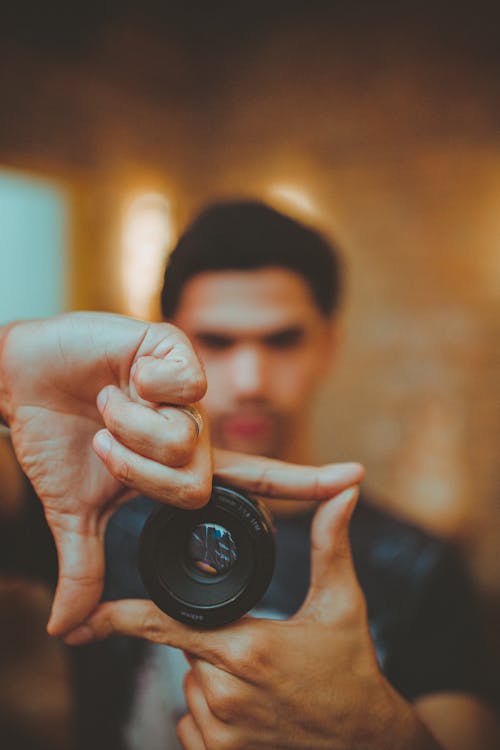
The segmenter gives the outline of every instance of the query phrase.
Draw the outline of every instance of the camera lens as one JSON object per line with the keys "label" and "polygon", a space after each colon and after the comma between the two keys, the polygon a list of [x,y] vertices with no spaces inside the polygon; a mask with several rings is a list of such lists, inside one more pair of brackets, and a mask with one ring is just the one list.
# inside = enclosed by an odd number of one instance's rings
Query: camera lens
{"label": "camera lens", "polygon": [[189,556],[199,570],[210,575],[215,575],[227,572],[237,559],[236,545],[230,532],[222,526],[212,523],[203,523],[194,528],[190,536],[188,550]]}
{"label": "camera lens", "polygon": [[138,567],[145,586],[153,601],[166,613],[183,622],[206,628],[222,625],[240,617],[258,602],[269,585],[273,573],[275,556],[271,519],[262,504],[232,488],[214,484],[209,503],[201,509],[187,510],[164,506],[153,512],[146,522],[139,541]]}

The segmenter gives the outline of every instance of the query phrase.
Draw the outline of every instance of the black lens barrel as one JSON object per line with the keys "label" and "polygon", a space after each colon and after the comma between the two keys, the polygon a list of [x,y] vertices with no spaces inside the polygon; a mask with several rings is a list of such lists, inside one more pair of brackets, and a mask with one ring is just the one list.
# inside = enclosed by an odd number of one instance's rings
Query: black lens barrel
{"label": "black lens barrel", "polygon": [[139,540],[138,567],[146,589],[154,602],[166,613],[179,621],[202,628],[218,627],[237,619],[256,605],[266,591],[274,572],[275,550],[271,518],[263,504],[230,487],[214,484],[210,501],[202,509],[188,510],[165,506],[155,510],[147,520]]}

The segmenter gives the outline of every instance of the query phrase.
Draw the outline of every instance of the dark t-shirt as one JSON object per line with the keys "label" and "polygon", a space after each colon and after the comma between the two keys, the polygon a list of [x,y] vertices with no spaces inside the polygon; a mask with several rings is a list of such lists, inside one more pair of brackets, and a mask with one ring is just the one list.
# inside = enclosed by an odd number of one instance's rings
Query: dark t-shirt
{"label": "dark t-shirt", "polygon": [[[483,692],[484,668],[475,602],[462,566],[452,548],[441,541],[361,500],[353,516],[350,532],[356,572],[367,601],[370,628],[381,668],[393,686],[408,700],[437,691],[465,691],[479,694]],[[92,747],[119,750],[124,747],[122,732],[133,702],[137,678],[149,644],[137,639],[114,637],[106,641],[71,650],[78,707],[76,733],[78,749]],[[312,513],[291,518],[276,520],[277,563],[273,580],[261,603],[262,607],[290,616],[299,608],[309,587],[310,559],[309,535]],[[147,597],[135,565],[137,541],[146,518],[157,503],[142,496],[122,506],[110,521],[106,541],[107,565],[104,599]],[[33,499],[30,510],[16,534],[4,538],[2,567],[22,569],[25,573],[43,573],[45,578],[55,576],[53,547],[37,500]]]}
{"label": "dark t-shirt", "polygon": [[[361,500],[356,508],[350,527],[351,544],[356,573],[367,602],[369,624],[380,666],[390,682],[409,701],[430,692],[463,690],[477,693],[481,691],[482,670],[479,649],[480,639],[477,610],[472,591],[459,558],[451,546]],[[278,559],[276,573],[266,596],[273,605],[291,614],[301,605],[309,586],[310,555],[309,533],[312,514],[279,522],[277,534]]]}
{"label": "dark t-shirt", "polygon": [[[367,601],[369,622],[381,668],[393,686],[409,700],[426,693],[448,690],[479,692],[481,688],[480,638],[474,597],[459,559],[451,547],[414,526],[385,513],[362,499],[358,504],[351,523],[350,534],[356,572]],[[273,580],[261,603],[262,607],[290,616],[299,608],[308,591],[310,572],[310,529],[312,513],[276,520],[277,563]],[[136,569],[136,542],[145,519],[157,503],[145,498],[138,498],[120,509],[111,521],[107,537],[107,571],[105,597],[111,599],[147,596]]]}

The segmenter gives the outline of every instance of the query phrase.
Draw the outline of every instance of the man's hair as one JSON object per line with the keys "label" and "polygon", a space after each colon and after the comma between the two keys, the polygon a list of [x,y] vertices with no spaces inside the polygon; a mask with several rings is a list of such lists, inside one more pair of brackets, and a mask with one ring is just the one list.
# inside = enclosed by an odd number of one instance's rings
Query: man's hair
{"label": "man's hair", "polygon": [[183,288],[187,281],[198,274],[207,271],[234,270],[253,270],[269,267],[283,267],[299,274],[309,286],[315,303],[323,315],[328,316],[338,308],[341,282],[341,270],[340,259],[331,244],[318,232],[260,202],[254,201],[235,201],[214,204],[204,209],[183,233],[171,254],[166,268],[161,298],[162,315],[167,319],[173,317],[179,304]]}

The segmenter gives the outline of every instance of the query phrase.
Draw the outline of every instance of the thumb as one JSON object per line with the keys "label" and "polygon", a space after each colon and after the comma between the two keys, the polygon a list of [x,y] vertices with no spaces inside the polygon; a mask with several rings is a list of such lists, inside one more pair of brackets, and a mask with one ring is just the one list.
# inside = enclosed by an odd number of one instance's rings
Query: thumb
{"label": "thumb", "polygon": [[102,593],[104,573],[104,550],[102,536],[96,533],[90,534],[79,531],[71,531],[52,525],[52,530],[55,540],[58,554],[59,572],[57,587],[47,630],[50,635],[61,636],[81,623],[98,604]]}
{"label": "thumb", "polygon": [[349,536],[349,525],[359,494],[359,487],[355,486],[345,490],[333,498],[323,503],[316,512],[311,529],[311,578],[309,592],[297,616],[313,616],[317,619],[330,621],[350,609],[356,601],[360,591],[353,565]]}

